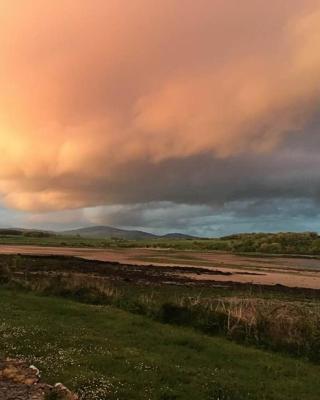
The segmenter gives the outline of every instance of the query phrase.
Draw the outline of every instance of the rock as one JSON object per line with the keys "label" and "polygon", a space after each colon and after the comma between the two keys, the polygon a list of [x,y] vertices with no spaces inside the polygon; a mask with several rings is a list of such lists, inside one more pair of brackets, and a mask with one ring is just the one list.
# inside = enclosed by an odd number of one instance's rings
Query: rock
{"label": "rock", "polygon": [[40,377],[40,373],[39,369],[32,365],[29,367],[29,368],[35,372],[36,376]]}
{"label": "rock", "polygon": [[67,388],[62,384],[60,383],[56,383],[58,384],[55,384],[51,391],[51,393],[54,393],[58,399],[65,400],[79,400],[78,396],[77,396],[74,394]]}
{"label": "rock", "polygon": [[69,390],[63,385],[59,383],[53,387],[47,384],[40,382],[40,372],[34,365],[30,366],[24,361],[6,358],[8,359],[0,360],[0,400],[44,400],[53,394],[55,399],[64,400],[78,400],[78,397]]}
{"label": "rock", "polygon": [[33,385],[39,381],[39,377],[36,370],[31,368],[25,363],[21,361],[10,359],[6,359],[0,363],[0,379],[5,380],[9,380],[13,382],[28,385]]}

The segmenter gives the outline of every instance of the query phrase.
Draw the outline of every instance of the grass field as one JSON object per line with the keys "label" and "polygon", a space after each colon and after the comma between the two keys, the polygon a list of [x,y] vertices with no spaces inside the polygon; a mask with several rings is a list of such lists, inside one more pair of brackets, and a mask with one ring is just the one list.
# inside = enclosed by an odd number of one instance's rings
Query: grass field
{"label": "grass field", "polygon": [[54,235],[43,237],[32,236],[22,235],[9,235],[0,235],[0,245],[28,245],[47,246],[70,247],[78,247],[101,248],[118,247],[117,241],[105,239],[89,238],[83,238],[75,236],[68,236]]}
{"label": "grass field", "polygon": [[85,394],[84,399],[204,399],[219,400],[264,399],[317,400],[320,395],[320,367],[300,360],[238,345],[218,337],[212,338],[189,329],[157,323],[145,317],[134,315],[110,306],[95,306],[82,304],[68,300],[50,297],[42,297],[17,291],[11,291],[0,289],[1,312],[0,317],[0,353],[16,357],[26,358],[41,369],[45,378],[50,382],[62,381],[81,394]]}
{"label": "grass field", "polygon": [[10,356],[27,360],[42,370],[44,379],[50,383],[61,381],[80,394],[81,400],[132,399],[169,400],[177,399],[240,400],[299,400],[320,399],[320,382],[317,378],[320,372],[320,291],[311,289],[287,288],[280,285],[272,287],[213,282],[204,283],[178,274],[176,269],[163,266],[151,266],[129,265],[64,256],[17,255],[0,255],[0,357]]}

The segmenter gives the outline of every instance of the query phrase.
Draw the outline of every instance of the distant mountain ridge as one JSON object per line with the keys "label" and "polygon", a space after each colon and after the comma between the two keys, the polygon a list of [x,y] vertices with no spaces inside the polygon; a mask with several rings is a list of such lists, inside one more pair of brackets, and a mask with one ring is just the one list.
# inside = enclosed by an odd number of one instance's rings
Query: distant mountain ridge
{"label": "distant mountain ridge", "polygon": [[194,237],[180,233],[171,233],[164,235],[157,235],[150,233],[138,230],[129,230],[117,228],[109,226],[94,226],[92,227],[87,227],[59,232],[59,234],[76,236],[77,235],[84,237],[101,238],[115,238],[131,240],[155,239],[157,238],[180,239],[190,239],[194,238]]}

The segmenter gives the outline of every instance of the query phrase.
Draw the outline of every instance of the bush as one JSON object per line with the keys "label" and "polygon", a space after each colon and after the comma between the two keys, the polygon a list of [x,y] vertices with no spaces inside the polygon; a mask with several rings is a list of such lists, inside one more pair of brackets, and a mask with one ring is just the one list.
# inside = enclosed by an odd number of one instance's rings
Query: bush
{"label": "bush", "polygon": [[166,323],[171,323],[181,325],[189,324],[192,320],[192,315],[191,310],[186,307],[182,307],[178,305],[171,303],[167,302],[169,303],[164,303],[161,307],[160,314],[161,320]]}
{"label": "bush", "polygon": [[9,267],[5,264],[1,264],[0,267],[0,284],[4,284],[8,283],[11,279],[11,276]]}

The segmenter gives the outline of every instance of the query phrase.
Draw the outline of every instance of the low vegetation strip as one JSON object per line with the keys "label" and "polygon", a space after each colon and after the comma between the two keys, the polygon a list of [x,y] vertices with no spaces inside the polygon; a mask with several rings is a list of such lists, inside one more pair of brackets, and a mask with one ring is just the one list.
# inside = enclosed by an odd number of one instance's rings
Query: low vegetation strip
{"label": "low vegetation strip", "polygon": [[294,232],[271,233],[254,233],[238,234],[217,238],[196,238],[180,236],[170,236],[157,238],[141,236],[141,239],[134,239],[135,235],[113,236],[110,234],[103,234],[97,237],[86,237],[86,235],[70,235],[48,232],[7,229],[0,229],[0,244],[11,245],[32,245],[74,247],[103,248],[157,248],[181,250],[210,251],[221,251],[233,253],[276,255],[303,255],[320,256],[320,236],[315,232],[293,233]]}
{"label": "low vegetation strip", "polygon": [[78,393],[81,399],[91,400],[98,399],[139,399],[166,400],[171,399],[224,400],[318,400],[320,395],[320,384],[319,379],[320,367],[304,361],[238,345],[222,338],[210,337],[187,328],[182,328],[156,322],[144,316],[135,315],[110,306],[87,305],[65,299],[39,296],[31,293],[0,289],[0,354],[26,359],[40,368],[43,373],[43,379],[50,383],[61,381]]}

